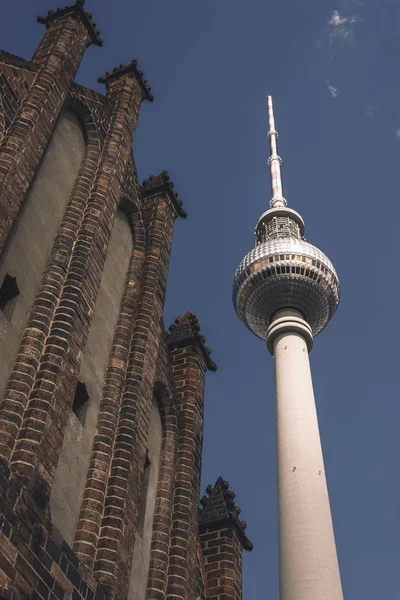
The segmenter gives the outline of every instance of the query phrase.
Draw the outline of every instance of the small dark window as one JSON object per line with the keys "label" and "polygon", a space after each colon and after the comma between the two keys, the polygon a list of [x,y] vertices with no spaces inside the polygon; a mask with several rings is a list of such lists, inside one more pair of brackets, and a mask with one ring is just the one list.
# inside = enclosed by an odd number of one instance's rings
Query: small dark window
{"label": "small dark window", "polygon": [[14,310],[18,297],[20,293],[17,283],[16,278],[11,276],[7,273],[3,281],[3,283],[0,289],[0,308],[3,313],[8,320],[10,320]]}
{"label": "small dark window", "polygon": [[87,409],[89,400],[89,395],[85,384],[78,381],[75,393],[72,409],[73,412],[77,417],[83,426],[85,422]]}
{"label": "small dark window", "polygon": [[141,495],[139,508],[137,529],[140,535],[143,535],[144,527],[145,515],[147,502],[149,479],[151,467],[151,462],[149,458],[148,452],[146,452],[146,455],[142,480],[141,491]]}

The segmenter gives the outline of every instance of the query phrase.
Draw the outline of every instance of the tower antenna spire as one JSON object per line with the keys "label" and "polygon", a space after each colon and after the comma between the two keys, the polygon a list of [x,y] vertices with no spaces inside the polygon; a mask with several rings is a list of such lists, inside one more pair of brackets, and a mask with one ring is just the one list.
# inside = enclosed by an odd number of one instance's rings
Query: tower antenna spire
{"label": "tower antenna spire", "polygon": [[275,123],[273,109],[272,96],[267,96],[268,101],[269,121],[269,127],[268,136],[270,144],[270,155],[268,162],[270,169],[272,193],[272,198],[270,202],[270,207],[273,208],[283,207],[287,204],[286,200],[283,196],[282,181],[280,164],[281,166],[282,160],[277,151],[277,143],[278,133],[275,128]]}

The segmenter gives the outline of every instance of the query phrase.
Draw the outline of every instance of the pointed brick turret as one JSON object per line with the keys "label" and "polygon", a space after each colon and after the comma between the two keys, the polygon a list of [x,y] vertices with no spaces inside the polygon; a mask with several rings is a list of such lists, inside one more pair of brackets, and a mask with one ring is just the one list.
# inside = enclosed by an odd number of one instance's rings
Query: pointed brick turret
{"label": "pointed brick turret", "polygon": [[239,520],[240,508],[236,506],[234,501],[235,495],[229,488],[229,484],[220,476],[215,485],[207,487],[207,495],[200,500],[203,508],[199,510],[199,527],[200,541],[204,562],[204,566],[206,574],[210,600],[221,598],[225,600],[242,600],[242,549],[252,550],[253,546],[245,534],[246,522]]}
{"label": "pointed brick turret", "polygon": [[38,22],[47,26],[56,19],[70,15],[81,19],[88,31],[92,43],[98,46],[102,46],[103,41],[100,37],[100,30],[97,28],[96,23],[92,19],[93,15],[83,10],[85,0],[77,0],[73,6],[68,4],[61,8],[48,11],[47,15],[39,15],[37,19]]}
{"label": "pointed brick turret", "polygon": [[86,50],[92,44],[101,45],[102,41],[90,14],[83,10],[84,0],[79,0],[73,5],[69,5],[38,17],[38,21],[46,25],[46,31],[33,56],[31,67],[37,72],[20,105],[18,111],[0,144],[0,199],[1,203],[0,228],[0,252],[2,252],[25,200],[29,187],[35,176],[44,152]]}
{"label": "pointed brick turret", "polygon": [[174,189],[174,184],[170,179],[168,171],[164,170],[158,175],[151,175],[148,179],[144,180],[140,189],[142,199],[152,196],[161,192],[166,193],[173,205],[177,215],[183,218],[187,218],[187,213],[182,207],[183,202],[179,197],[178,191]]}
{"label": "pointed brick turret", "polygon": [[225,524],[229,524],[235,527],[245,549],[250,551],[253,549],[253,545],[247,537],[245,531],[247,525],[246,522],[239,519],[240,508],[235,505],[235,493],[229,489],[229,483],[220,476],[214,486],[209,485],[206,490],[208,495],[204,496],[201,500],[202,507],[199,514],[199,526],[201,531],[208,527]]}
{"label": "pointed brick turret", "polygon": [[169,329],[170,333],[167,342],[169,348],[180,348],[194,344],[198,346],[202,353],[208,369],[212,371],[217,371],[217,366],[210,357],[211,349],[205,345],[206,343],[206,337],[200,333],[201,327],[195,314],[187,311],[183,317],[177,317],[174,324],[171,325]]}
{"label": "pointed brick turret", "polygon": [[147,79],[145,79],[143,71],[138,69],[138,60],[134,58],[129,64],[122,63],[111,71],[107,71],[105,75],[98,78],[98,82],[106,85],[107,90],[110,85],[115,83],[125,78],[130,77],[134,79],[139,83],[143,98],[153,103],[154,97],[151,93],[151,86],[148,85]]}

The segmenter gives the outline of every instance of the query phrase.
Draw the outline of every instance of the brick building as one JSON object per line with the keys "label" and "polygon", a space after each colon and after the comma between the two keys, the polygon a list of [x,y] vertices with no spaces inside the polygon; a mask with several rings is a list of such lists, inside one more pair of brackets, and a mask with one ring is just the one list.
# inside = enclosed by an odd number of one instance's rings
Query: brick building
{"label": "brick building", "polygon": [[103,44],[90,14],[84,11],[82,0],[67,6],[37,18],[46,30],[31,61],[0,51],[0,432],[0,598],[5,599],[117,599],[122,600],[201,599],[240,600],[242,596],[242,550],[252,550],[228,483],[221,478],[208,488],[199,508],[205,375],[216,368],[195,315],[188,312],[165,331],[163,309],[175,219],[187,216],[167,171],[138,183],[132,144],[141,103],[154,98],[135,60],[114,69],[98,80],[106,86],[104,95],[73,83],[87,47]]}

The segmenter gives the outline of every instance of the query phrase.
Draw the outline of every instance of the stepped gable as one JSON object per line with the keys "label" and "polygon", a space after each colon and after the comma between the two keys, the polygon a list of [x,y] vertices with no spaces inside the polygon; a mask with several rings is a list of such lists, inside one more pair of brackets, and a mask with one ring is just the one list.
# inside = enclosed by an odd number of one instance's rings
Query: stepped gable
{"label": "stepped gable", "polygon": [[170,179],[168,171],[164,170],[158,175],[150,175],[148,179],[145,179],[140,187],[141,196],[143,199],[149,196],[151,196],[161,191],[165,191],[169,196],[169,197],[172,202],[178,216],[185,218],[187,217],[187,212],[182,208],[183,202],[179,197],[178,191],[174,189],[174,184]]}
{"label": "stepped gable", "polygon": [[86,12],[83,8],[85,0],[77,0],[74,5],[67,4],[62,8],[48,11],[47,15],[40,15],[36,18],[38,22],[47,25],[51,22],[59,18],[70,14],[80,18],[88,30],[93,43],[98,46],[103,46],[103,41],[100,36],[100,32],[92,18],[93,17],[92,13]]}
{"label": "stepped gable", "polygon": [[153,103],[154,97],[151,93],[151,87],[148,83],[146,78],[144,78],[144,73],[138,67],[138,60],[134,58],[129,64],[122,63],[111,71],[107,71],[105,75],[98,78],[98,82],[106,85],[106,86],[115,81],[119,80],[128,75],[133,76],[139,83],[144,99],[145,99]]}
{"label": "stepped gable", "polygon": [[170,334],[168,335],[167,344],[169,348],[188,346],[192,344],[196,344],[202,352],[207,366],[210,371],[217,371],[217,366],[210,357],[211,349],[205,345],[206,343],[206,337],[200,333],[201,327],[195,314],[187,311],[183,317],[177,317],[174,324],[169,327]]}
{"label": "stepped gable", "polygon": [[234,503],[235,493],[229,489],[229,483],[219,476],[215,485],[210,485],[206,488],[207,495],[203,496],[200,502],[203,508],[199,509],[199,520],[200,534],[207,528],[211,527],[228,525],[235,526],[244,548],[250,552],[253,548],[253,543],[246,537],[245,530],[247,526],[246,522],[239,519],[241,509]]}

